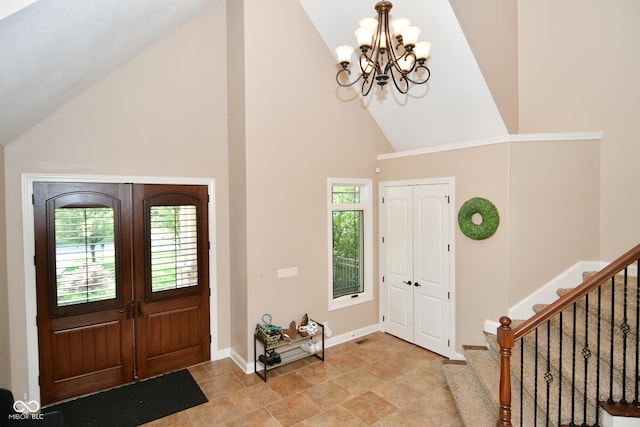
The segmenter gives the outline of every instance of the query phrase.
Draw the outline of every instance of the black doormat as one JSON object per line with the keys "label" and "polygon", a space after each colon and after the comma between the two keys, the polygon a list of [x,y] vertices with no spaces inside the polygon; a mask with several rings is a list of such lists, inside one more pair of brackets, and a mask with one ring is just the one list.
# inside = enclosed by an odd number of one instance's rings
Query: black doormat
{"label": "black doormat", "polygon": [[188,370],[185,369],[153,378],[48,407],[45,412],[56,410],[62,412],[68,427],[134,427],[161,418],[208,401]]}

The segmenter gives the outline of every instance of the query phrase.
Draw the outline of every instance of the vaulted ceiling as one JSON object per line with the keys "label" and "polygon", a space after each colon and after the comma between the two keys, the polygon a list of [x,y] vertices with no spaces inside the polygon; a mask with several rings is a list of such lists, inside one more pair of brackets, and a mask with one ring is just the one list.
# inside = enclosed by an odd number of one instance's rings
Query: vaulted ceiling
{"label": "vaulted ceiling", "polygon": [[[0,11],[0,144],[6,144],[37,123],[53,111],[142,50],[204,8],[220,0],[5,0]],[[337,90],[337,96],[366,106],[396,151],[413,150],[506,135],[507,130],[448,0],[404,0],[393,5],[392,17],[407,17],[423,30],[420,40],[433,42],[429,66],[433,75],[427,85],[417,86],[406,95],[399,95],[387,87],[382,91],[374,89],[368,97],[357,100],[349,90]],[[360,18],[375,16],[374,0],[298,0],[330,50],[341,44],[355,45],[354,30]]]}

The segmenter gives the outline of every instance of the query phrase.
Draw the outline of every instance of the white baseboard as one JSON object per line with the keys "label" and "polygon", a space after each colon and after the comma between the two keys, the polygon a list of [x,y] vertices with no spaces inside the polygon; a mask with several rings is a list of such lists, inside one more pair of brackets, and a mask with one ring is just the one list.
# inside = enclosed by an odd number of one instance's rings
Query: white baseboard
{"label": "white baseboard", "polygon": [[500,325],[500,323],[495,321],[489,320],[485,320],[484,329],[484,331],[493,334],[497,334],[497,329]]}
{"label": "white baseboard", "polygon": [[331,337],[325,339],[325,347],[330,347],[347,342],[356,338],[371,334],[375,332],[382,331],[382,325],[378,323],[343,334]]}
{"label": "white baseboard", "polygon": [[609,263],[594,261],[580,261],[554,278],[545,285],[516,304],[509,309],[508,316],[512,319],[527,319],[535,314],[532,307],[536,304],[548,304],[558,299],[557,290],[561,288],[573,288],[583,282],[582,274],[587,271],[599,271]]}
{"label": "white baseboard", "polygon": [[[508,316],[512,319],[527,319],[534,315],[533,306],[537,304],[550,304],[558,298],[557,290],[563,288],[573,288],[583,282],[582,273],[590,271],[598,271],[610,264],[610,262],[596,261],[580,261],[575,264],[551,280],[546,284],[513,306],[508,311]],[[500,325],[498,320],[485,320],[484,331],[495,334],[497,329]],[[631,265],[628,269],[628,274],[637,276],[637,268]]]}
{"label": "white baseboard", "polygon": [[462,354],[457,352],[458,351],[453,351],[451,355],[450,360],[453,360],[466,361],[466,357]]}

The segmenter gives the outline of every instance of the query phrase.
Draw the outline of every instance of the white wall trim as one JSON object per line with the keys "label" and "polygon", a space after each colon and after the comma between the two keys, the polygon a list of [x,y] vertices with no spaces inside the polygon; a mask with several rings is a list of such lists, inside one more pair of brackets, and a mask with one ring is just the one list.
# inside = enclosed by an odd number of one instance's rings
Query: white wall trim
{"label": "white wall trim", "polygon": [[396,158],[408,157],[432,153],[462,149],[505,143],[528,142],[568,141],[600,141],[603,136],[603,132],[576,132],[574,133],[554,133],[532,134],[514,134],[460,142],[416,149],[378,155],[376,160],[384,160]]}
{"label": "white wall trim", "polygon": [[[563,288],[573,288],[583,282],[583,272],[598,271],[610,264],[610,262],[602,261],[578,261],[578,262],[552,279],[546,284],[523,299],[510,308],[507,315],[512,319],[527,319],[534,315],[533,306],[536,304],[549,304],[558,299],[557,290]],[[496,334],[496,330],[500,325],[497,320],[492,320],[486,319],[484,326],[484,331],[492,334]],[[628,266],[628,274],[637,276],[636,266]]]}
{"label": "white wall trim", "polygon": [[207,185],[210,198],[209,219],[209,239],[211,246],[209,257],[210,285],[211,290],[210,307],[211,359],[215,360],[222,357],[218,354],[217,303],[216,235],[215,208],[215,179],[211,178],[123,176],[30,173],[23,173],[21,177],[22,185],[22,216],[24,251],[23,255],[25,284],[25,316],[27,351],[27,380],[29,396],[24,398],[40,401],[40,388],[38,383],[39,367],[38,333],[36,324],[37,308],[36,280],[33,259],[35,252],[34,211],[32,200],[34,182],[73,182],[108,183],[165,184],[198,185]]}
{"label": "white wall trim", "polygon": [[572,288],[583,282],[582,274],[587,271],[598,271],[607,265],[607,263],[596,261],[579,261],[568,269],[552,279],[545,285],[540,288],[511,307],[508,312],[508,316],[512,319],[527,319],[535,314],[533,310],[533,305],[538,304],[549,304],[558,299],[557,290],[561,288]]}

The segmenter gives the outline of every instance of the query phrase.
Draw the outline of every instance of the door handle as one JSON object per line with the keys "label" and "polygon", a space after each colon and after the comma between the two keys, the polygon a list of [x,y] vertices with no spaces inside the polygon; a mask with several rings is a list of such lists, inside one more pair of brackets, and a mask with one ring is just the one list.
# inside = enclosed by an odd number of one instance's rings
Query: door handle
{"label": "door handle", "polygon": [[402,283],[406,284],[410,286],[412,285],[412,282],[410,281],[403,281]]}
{"label": "door handle", "polygon": [[143,312],[141,306],[141,302],[142,301],[138,300],[137,305],[137,312],[138,317],[142,317],[143,316]]}
{"label": "door handle", "polygon": [[414,285],[416,287],[420,287],[421,285],[417,282],[415,282]]}
{"label": "door handle", "polygon": [[125,310],[120,310],[119,313],[125,313],[126,311],[127,315],[126,318],[129,319],[131,318],[131,304],[132,303],[128,302]]}

